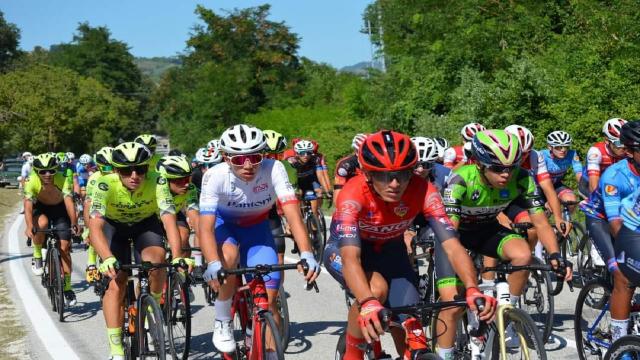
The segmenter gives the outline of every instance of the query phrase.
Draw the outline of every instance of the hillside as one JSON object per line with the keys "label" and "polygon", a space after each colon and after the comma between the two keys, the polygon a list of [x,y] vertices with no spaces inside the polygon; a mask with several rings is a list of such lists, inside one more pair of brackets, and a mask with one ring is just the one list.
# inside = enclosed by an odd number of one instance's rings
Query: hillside
{"label": "hillside", "polygon": [[134,62],[138,67],[142,73],[148,76],[157,84],[161,78],[161,77],[164,72],[172,67],[179,66],[181,65],[181,60],[176,57],[159,57],[145,58],[141,57],[139,58],[135,58]]}

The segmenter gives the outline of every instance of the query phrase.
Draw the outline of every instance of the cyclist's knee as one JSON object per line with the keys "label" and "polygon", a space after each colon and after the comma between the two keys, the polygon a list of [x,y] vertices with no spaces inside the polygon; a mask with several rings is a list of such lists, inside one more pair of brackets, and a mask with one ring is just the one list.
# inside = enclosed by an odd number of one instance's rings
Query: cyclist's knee
{"label": "cyclist's knee", "polygon": [[239,257],[239,250],[237,246],[230,243],[225,243],[221,246],[218,246],[218,255],[222,262],[224,268],[234,267],[237,265]]}
{"label": "cyclist's knee", "polygon": [[618,270],[613,272],[614,284],[614,291],[625,293],[629,293],[632,294],[634,290],[630,288],[629,287],[629,282],[628,280],[620,270]]}
{"label": "cyclist's knee", "polygon": [[388,285],[386,281],[382,275],[376,272],[375,272],[370,275],[369,284],[370,288],[374,296],[382,303],[386,301],[388,293]]}

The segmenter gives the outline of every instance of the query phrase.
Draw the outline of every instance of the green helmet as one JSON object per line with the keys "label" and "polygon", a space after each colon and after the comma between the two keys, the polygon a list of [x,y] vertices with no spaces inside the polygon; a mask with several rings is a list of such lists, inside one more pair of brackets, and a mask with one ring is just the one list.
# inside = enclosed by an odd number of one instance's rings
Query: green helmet
{"label": "green helmet", "polygon": [[504,166],[510,166],[517,165],[521,158],[522,154],[518,139],[516,135],[507,132],[503,130],[484,130],[476,133],[472,140],[472,153],[475,159],[481,164],[487,166],[495,165]]}
{"label": "green helmet", "polygon": [[66,163],[68,160],[67,154],[64,152],[57,152],[55,156],[58,163],[60,164],[62,163]]}
{"label": "green helmet", "polygon": [[142,144],[149,148],[152,152],[154,152],[156,148],[157,144],[157,140],[155,135],[149,134],[142,134],[135,138],[134,142]]}
{"label": "green helmet", "polygon": [[94,156],[94,159],[95,163],[101,166],[110,166],[111,164],[113,148],[111,147],[106,146],[98,150]]}
{"label": "green helmet", "polygon": [[41,170],[58,169],[58,162],[55,156],[50,153],[41,153],[43,154],[36,155],[33,160],[33,168],[36,170]]}
{"label": "green helmet", "polygon": [[280,133],[273,130],[264,130],[263,133],[266,139],[266,149],[268,152],[277,153],[283,152],[287,146],[286,138]]}
{"label": "green helmet", "polygon": [[131,166],[144,165],[151,159],[152,155],[148,148],[142,144],[134,142],[126,142],[121,144],[120,144],[113,149],[111,162],[114,167],[127,167]]}
{"label": "green helmet", "polygon": [[160,159],[157,165],[157,169],[160,174],[166,178],[169,179],[183,178],[192,174],[192,168],[190,163],[185,156],[172,155],[174,156],[165,156]]}

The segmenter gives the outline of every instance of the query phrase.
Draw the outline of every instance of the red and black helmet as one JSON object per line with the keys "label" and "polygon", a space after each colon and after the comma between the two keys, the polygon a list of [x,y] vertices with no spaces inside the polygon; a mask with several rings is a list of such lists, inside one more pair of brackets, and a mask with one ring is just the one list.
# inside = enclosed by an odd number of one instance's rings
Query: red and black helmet
{"label": "red and black helmet", "polygon": [[386,130],[382,130],[368,136],[361,146],[358,155],[358,160],[360,165],[363,170],[372,171],[396,171],[408,169],[414,167],[417,161],[417,152],[409,136],[397,132]]}

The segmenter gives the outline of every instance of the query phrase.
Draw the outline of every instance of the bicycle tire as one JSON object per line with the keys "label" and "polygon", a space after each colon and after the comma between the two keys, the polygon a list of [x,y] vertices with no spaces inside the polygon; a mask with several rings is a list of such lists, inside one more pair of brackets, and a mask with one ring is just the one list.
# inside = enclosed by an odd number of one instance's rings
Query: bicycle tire
{"label": "bicycle tire", "polygon": [[[457,321],[456,324],[456,332],[453,350],[453,359],[470,359],[470,355],[468,351],[469,336],[467,332],[467,316],[465,311]],[[430,348],[434,349],[438,348],[437,339],[444,333],[438,333],[437,326],[439,319],[439,314],[441,310],[437,309],[432,312],[428,331],[423,332],[430,335],[427,339],[430,343]]]}
{"label": "bicycle tire", "polygon": [[636,335],[627,335],[622,337],[615,341],[609,349],[604,358],[606,360],[618,360],[623,359],[623,356],[628,356],[627,359],[636,359],[640,358],[640,337]]}
{"label": "bicycle tire", "polygon": [[53,261],[49,253],[48,252],[43,265],[42,283],[46,290],[50,301],[52,311],[57,312],[56,305],[56,300],[55,293],[54,289],[55,279],[52,274],[50,269],[54,268]]}
{"label": "bicycle tire", "polygon": [[166,333],[168,337],[172,358],[175,360],[187,360],[190,348],[191,326],[191,316],[190,301],[186,282],[178,272],[175,272],[167,277],[167,284],[166,297],[164,303],[164,317],[167,328]]}
{"label": "bicycle tire", "polygon": [[[528,314],[524,311],[518,308],[509,308],[504,311],[504,319],[505,329],[511,324],[516,332],[521,338],[525,338],[526,342],[526,349],[529,353],[528,359],[533,360],[547,360],[546,351],[541,336],[536,325]],[[520,360],[523,350],[523,344],[520,344],[521,351],[515,352],[511,349],[507,347],[507,359],[502,359],[500,352],[500,336],[496,336],[494,331],[490,360],[505,360],[515,358]],[[536,352],[532,355],[532,350]]]}
{"label": "bicycle tire", "polygon": [[591,250],[594,246],[592,240],[589,236],[585,235],[579,245],[577,260],[577,269],[579,277],[579,286],[582,287],[594,279],[606,276],[606,267],[595,267],[594,260],[591,255]]}
{"label": "bicycle tire", "polygon": [[166,360],[166,346],[164,334],[162,311],[155,299],[151,295],[143,294],[139,303],[136,332],[140,359],[149,359]]}
{"label": "bicycle tire", "polygon": [[327,236],[327,232],[326,221],[323,213],[321,209],[319,207],[318,209],[318,223],[320,227],[323,241],[323,244],[326,244]]}
{"label": "bicycle tire", "polygon": [[280,323],[279,330],[281,335],[283,351],[287,350],[290,339],[290,320],[289,313],[287,295],[282,284],[278,292],[277,305],[279,310],[280,316]]}
{"label": "bicycle tire", "polygon": [[[268,311],[264,311],[261,315],[263,320],[261,323],[261,335],[260,344],[263,355],[266,354],[267,348],[267,326],[271,332],[274,339],[282,339],[272,313]],[[275,351],[278,360],[284,360],[284,352],[281,341],[274,341]]]}
{"label": "bicycle tire", "polygon": [[[596,327],[595,336],[605,342],[608,340],[610,345],[611,336],[608,324],[610,320],[610,314],[606,308],[612,292],[612,288],[610,284],[602,279],[596,279],[587,283],[581,290],[578,296],[574,316],[574,334],[577,352],[580,360],[595,359],[602,359],[604,353],[606,353],[606,348],[599,346],[586,338],[587,334],[587,330],[595,325],[589,318],[595,320],[603,311],[607,311],[600,320]],[[601,294],[593,291],[597,289],[601,289]]]}
{"label": "bicycle tire", "polygon": [[[520,300],[521,308],[526,307],[525,310],[532,318],[540,331],[543,342],[547,343],[550,339],[553,330],[554,316],[554,298],[551,294],[551,277],[548,271],[531,271]],[[532,262],[538,264],[543,264],[541,260],[534,257]],[[529,287],[533,280],[535,286]],[[533,288],[533,293],[528,290]]]}
{"label": "bicycle tire", "polygon": [[[557,276],[555,273],[550,275],[551,279],[551,296],[556,296],[560,293],[562,289],[561,285],[561,281],[559,281]],[[568,238],[561,238],[559,235],[558,241],[559,249],[562,257],[567,260],[567,256]]]}
{"label": "bicycle tire", "polygon": [[321,263],[324,250],[324,246],[318,223],[317,218],[311,214],[307,215],[306,223],[307,229],[310,238],[315,260],[319,263]]}
{"label": "bicycle tire", "polygon": [[64,272],[62,268],[61,259],[58,248],[55,248],[50,250],[51,253],[52,263],[51,275],[54,282],[53,286],[55,297],[56,307],[56,311],[58,314],[58,318],[60,322],[64,322],[64,310],[65,306],[64,291]]}

